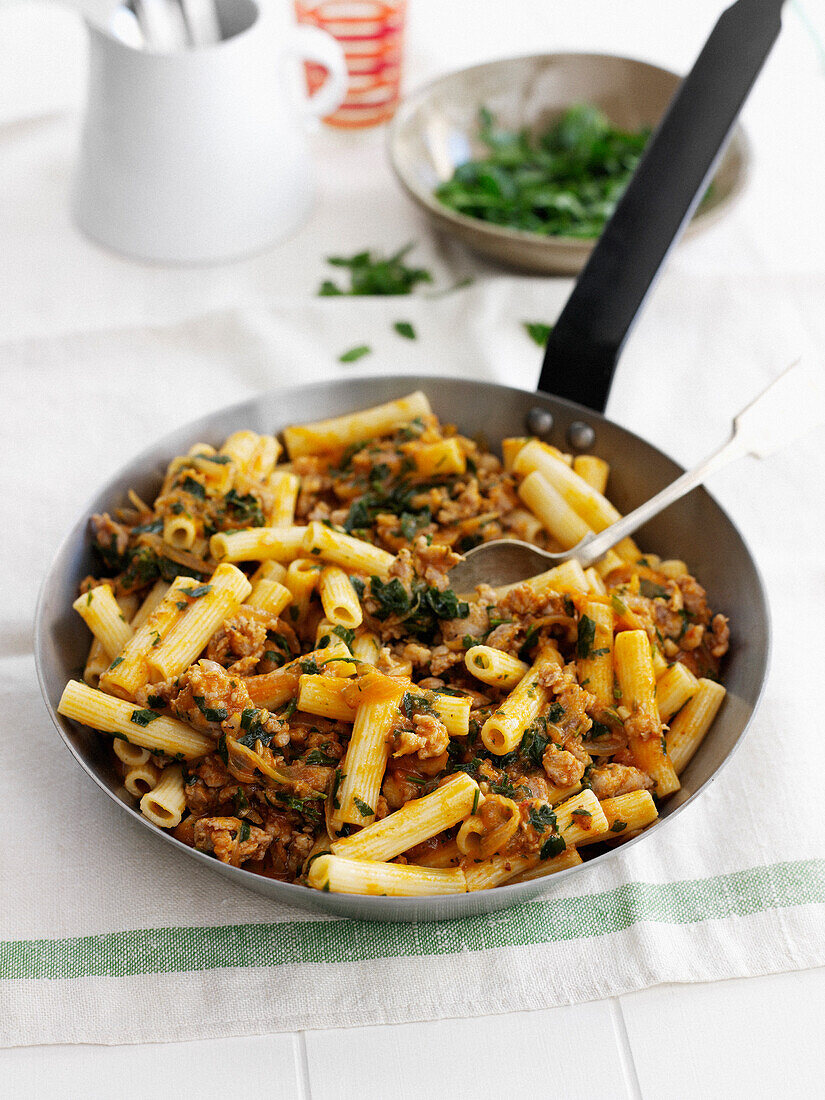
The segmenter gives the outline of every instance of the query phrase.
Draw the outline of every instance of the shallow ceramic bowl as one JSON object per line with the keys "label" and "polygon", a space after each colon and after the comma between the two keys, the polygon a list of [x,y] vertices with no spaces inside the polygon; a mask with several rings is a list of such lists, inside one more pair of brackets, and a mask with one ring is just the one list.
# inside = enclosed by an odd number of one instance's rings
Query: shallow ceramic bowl
{"label": "shallow ceramic bowl", "polygon": [[[495,225],[452,211],[436,199],[432,190],[451,176],[457,166],[486,152],[478,137],[478,108],[486,105],[504,127],[544,132],[571,104],[589,102],[602,109],[614,125],[628,129],[656,126],[681,81],[679,75],[656,66],[619,56],[569,53],[519,57],[477,65],[439,78],[406,98],[395,116],[388,135],[388,158],[407,195],[431,218],[437,228],[451,234],[476,251],[492,259],[523,271],[541,274],[573,275],[580,271],[592,250],[593,241],[537,234]],[[744,186],[749,158],[747,140],[738,125],[714,175],[712,190],[688,226],[686,237],[711,223],[726,210]]]}

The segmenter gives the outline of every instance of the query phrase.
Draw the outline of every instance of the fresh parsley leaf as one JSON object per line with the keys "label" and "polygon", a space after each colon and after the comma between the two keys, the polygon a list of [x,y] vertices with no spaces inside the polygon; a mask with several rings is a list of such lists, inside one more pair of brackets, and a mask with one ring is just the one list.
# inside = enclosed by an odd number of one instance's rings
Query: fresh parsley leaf
{"label": "fresh parsley leaf", "polygon": [[330,256],[327,261],[330,265],[349,270],[349,287],[343,288],[330,280],[324,280],[319,290],[321,296],[339,295],[403,295],[411,293],[418,283],[432,283],[432,275],[427,269],[410,267],[403,260],[415,245],[410,243],[388,257],[365,250],[350,257]]}
{"label": "fresh parsley leaf", "polygon": [[596,627],[596,622],[585,615],[582,615],[578,624],[578,631],[576,653],[577,657],[582,659],[590,657],[595,637]]}
{"label": "fresh parsley leaf", "polygon": [[615,833],[619,833],[623,831],[627,828],[628,823],[626,821],[616,820],[610,827],[610,831]]}
{"label": "fresh parsley leaf", "polygon": [[244,842],[248,840],[251,832],[249,822],[243,821],[240,827],[237,838],[239,842]]}
{"label": "fresh parsley leaf", "polygon": [[219,723],[227,719],[228,715],[228,711],[224,707],[216,708],[210,708],[205,706],[205,700],[203,696],[192,696],[199,710],[208,721]]}
{"label": "fresh parsley leaf", "polygon": [[199,482],[187,474],[181,484],[181,488],[195,498],[202,500],[206,500],[206,491],[204,486]]}
{"label": "fresh parsley leaf", "polygon": [[533,341],[540,347],[545,347],[553,326],[542,322],[535,322],[523,321],[523,325],[527,333]]}
{"label": "fresh parsley leaf", "polygon": [[359,345],[348,350],[339,355],[338,360],[342,363],[348,363],[353,362],[371,353],[372,349],[367,345]]}
{"label": "fresh parsley leaf", "polygon": [[210,584],[203,584],[192,588],[181,589],[181,592],[189,598],[194,599],[200,598],[212,590],[213,586]]}
{"label": "fresh parsley leaf", "polygon": [[402,321],[398,321],[394,323],[393,328],[398,335],[410,340],[414,340],[418,337],[413,326],[410,322]]}
{"label": "fresh parsley leaf", "polygon": [[374,816],[374,810],[364,801],[355,795],[352,800],[362,817]]}
{"label": "fresh parsley leaf", "polygon": [[565,840],[560,836],[556,834],[552,834],[543,844],[540,851],[540,857],[541,861],[553,858],[563,852],[567,846]]}
{"label": "fresh parsley leaf", "polygon": [[119,656],[114,659],[109,667],[109,671],[114,669],[120,664],[124,662],[124,658]]}
{"label": "fresh parsley leaf", "polygon": [[539,834],[556,828],[556,816],[551,807],[545,803],[540,805],[531,807],[528,816],[528,821]]}
{"label": "fresh parsley leaf", "polygon": [[328,755],[318,748],[314,748],[309,752],[305,758],[304,763],[310,766],[321,766],[334,767],[337,763],[336,759]]}
{"label": "fresh parsley leaf", "polygon": [[142,727],[146,727],[152,722],[162,716],[152,709],[139,709],[132,712],[130,717],[130,721]]}
{"label": "fresh parsley leaf", "polygon": [[644,597],[651,599],[659,598],[666,599],[670,599],[670,594],[666,588],[653,582],[647,578],[640,578],[640,594]]}

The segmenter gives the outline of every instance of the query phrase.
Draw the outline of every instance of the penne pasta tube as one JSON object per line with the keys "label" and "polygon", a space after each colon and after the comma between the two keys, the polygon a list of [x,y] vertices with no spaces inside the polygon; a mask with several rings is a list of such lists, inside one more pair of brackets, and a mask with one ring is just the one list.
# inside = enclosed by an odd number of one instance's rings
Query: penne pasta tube
{"label": "penne pasta tube", "polygon": [[468,891],[490,889],[503,884],[527,881],[548,876],[584,862],[581,857],[574,848],[568,848],[555,857],[541,861],[537,853],[529,856],[513,856],[495,855],[486,860],[464,867]]}
{"label": "penne pasta tube", "polygon": [[696,692],[698,684],[697,679],[684,664],[677,662],[659,677],[656,684],[655,693],[657,708],[661,722],[666,724],[673,717]]}
{"label": "penne pasta tube", "polygon": [[313,861],[307,876],[309,885],[318,890],[340,893],[393,896],[433,896],[466,892],[466,881],[462,868],[446,869],[353,860],[331,855],[322,855]]}
{"label": "penne pasta tube", "polygon": [[120,738],[115,738],[112,743],[112,747],[115,755],[127,768],[134,767],[147,763],[150,759],[150,753],[148,749],[133,744]]}
{"label": "penne pasta tube", "polygon": [[140,803],[140,809],[144,816],[160,827],[168,829],[176,827],[180,823],[185,807],[185,800],[182,770],[178,764],[164,769],[156,786],[142,796]]}
{"label": "penne pasta tube", "polygon": [[250,477],[263,482],[269,478],[282,451],[281,443],[272,435],[260,435],[257,441],[251,457],[247,464],[246,471]]}
{"label": "penne pasta tube", "polygon": [[212,575],[207,585],[193,587],[191,591],[207,590],[191,602],[183,614],[157,646],[149,650],[148,659],[150,673],[162,681],[179,675],[196,660],[214,632],[235,612],[251,590],[251,586],[244,574],[233,565],[220,564]]}
{"label": "penne pasta tube", "polygon": [[386,695],[378,700],[364,702],[357,708],[352,733],[340,774],[340,782],[332,797],[331,831],[338,831],[343,824],[366,825],[373,821],[389,752],[388,739],[404,689],[400,684],[396,687],[390,685],[385,688]]}
{"label": "penne pasta tube", "polygon": [[135,797],[140,798],[156,787],[161,775],[161,770],[150,762],[142,763],[128,768],[124,777],[124,788]]}
{"label": "penne pasta tube", "polygon": [[535,470],[524,478],[518,489],[518,495],[527,506],[540,520],[544,528],[563,549],[570,549],[593,531],[567,502],[558,490],[539,472]]}
{"label": "penne pasta tube", "polygon": [[258,442],[258,436],[255,432],[248,430],[241,430],[230,435],[220,449],[220,455],[230,458],[239,471],[244,471],[254,455]]}
{"label": "penne pasta tube", "polygon": [[686,564],[683,560],[675,559],[662,560],[657,567],[659,572],[672,579],[677,579],[688,574],[688,568]]}
{"label": "penne pasta tube", "polygon": [[524,581],[494,588],[495,595],[500,599],[514,589],[524,585],[537,594],[543,594],[549,592],[578,595],[589,592],[588,580],[580,563],[572,559],[558,565],[543,573],[535,576]]}
{"label": "penne pasta tube", "polygon": [[313,521],[304,529],[303,552],[307,555],[313,555],[323,561],[342,566],[349,572],[355,572],[386,577],[395,560],[395,556],[371,544],[326,526],[319,521]]}
{"label": "penne pasta tube", "polygon": [[169,591],[171,585],[158,579],[143,600],[134,616],[130,619],[130,624],[134,632],[138,631],[147,621]]}
{"label": "penne pasta tube", "polygon": [[271,559],[262,561],[251,577],[250,580],[253,586],[260,580],[264,579],[273,580],[285,585],[285,580],[287,573],[286,566],[281,563]]}
{"label": "penne pasta tube", "polygon": [[620,514],[606,498],[575,472],[561,459],[556,457],[546,445],[533,439],[518,454],[512,466],[515,473],[524,476],[537,470],[554,487],[591,529],[599,532],[620,518]]}
{"label": "penne pasta tube", "polygon": [[616,553],[623,561],[635,564],[642,557],[640,549],[633,539],[628,536],[617,543],[614,549]]}
{"label": "penne pasta tube", "polygon": [[416,472],[423,476],[443,476],[466,473],[466,459],[456,438],[450,438],[431,443],[418,443],[411,445],[409,450],[415,464]]}
{"label": "penne pasta tube", "polygon": [[293,525],[295,521],[295,511],[300,488],[300,478],[290,471],[276,470],[268,477],[267,486],[272,498],[272,502],[266,516],[268,527],[288,527]]}
{"label": "penne pasta tube", "polygon": [[312,594],[317,588],[321,570],[320,564],[314,559],[300,558],[291,562],[287,570],[284,585],[291,594],[292,606],[291,614],[293,621],[298,624],[303,624],[306,619],[310,606]]}
{"label": "penne pasta tube", "polygon": [[726,693],[723,686],[704,677],[697,681],[695,693],[673,720],[667,738],[668,752],[677,773],[681,773],[690,761],[716,716]]}
{"label": "penne pasta tube", "polygon": [[290,458],[319,453],[327,453],[345,449],[353,444],[391,433],[417,418],[429,415],[431,411],[429,400],[423,392],[417,391],[406,397],[362,411],[300,426],[287,427],[283,433],[285,443]]}
{"label": "penne pasta tube", "polygon": [[589,844],[596,844],[601,840],[609,840],[619,836],[630,836],[658,819],[659,813],[650,795],[650,791],[630,791],[630,794],[618,794],[612,799],[605,799],[601,804],[607,825],[600,833],[589,836],[579,842],[579,847]]}
{"label": "penne pasta tube", "polygon": [[530,669],[528,664],[502,651],[486,645],[476,645],[467,650],[465,657],[465,666],[470,673],[485,684],[504,689],[513,689]]}
{"label": "penne pasta tube", "polygon": [[317,672],[320,667],[331,665],[340,676],[338,662],[341,661],[340,671],[353,668],[352,664],[344,661],[351,656],[346,646],[342,641],[337,639],[328,646],[308,653],[271,672],[245,678],[243,682],[253,703],[258,707],[274,710],[290,701],[298,692],[301,675]]}
{"label": "penne pasta tube", "polygon": [[481,735],[483,743],[490,752],[500,755],[513,751],[519,743],[527,727],[536,719],[549,702],[549,691],[539,682],[548,670],[562,667],[562,658],[555,648],[548,645],[542,650],[534,664],[511,693],[501,704],[496,712],[489,717],[482,727]]}
{"label": "penne pasta tube", "polygon": [[[181,616],[188,605],[188,601],[183,595],[183,590],[194,587],[195,583],[190,577],[178,576],[132,636],[101,678],[100,685],[102,690],[124,698],[132,698],[139,687],[145,685],[149,679],[148,653],[151,649],[157,647]],[[155,598],[156,593],[154,587],[136,616],[142,618],[146,603]]]}
{"label": "penne pasta tube", "polygon": [[340,566],[328,565],[321,570],[318,585],[319,593],[326,618],[334,624],[352,629],[360,626],[363,620],[363,612],[359,598],[348,575]]}
{"label": "penne pasta tube", "polygon": [[628,748],[635,764],[655,780],[657,797],[664,797],[679,788],[679,781],[665,747],[661,724],[655,698],[655,681],[649,640],[645,630],[624,630],[615,636],[614,655],[618,685],[621,691],[622,704],[632,712],[625,724],[628,740]]}
{"label": "penne pasta tube", "polygon": [[608,824],[599,800],[591,790],[586,789],[555,807],[554,812],[556,819],[556,830],[568,848],[575,847],[584,842],[598,832],[605,832]]}
{"label": "penne pasta tube", "polygon": [[98,638],[93,637],[84,668],[83,679],[89,686],[97,688],[103,675],[110,666],[111,661]]}
{"label": "penne pasta tube", "polygon": [[579,847],[624,835],[629,835],[647,826],[657,819],[658,811],[649,791],[639,790],[603,800],[600,805],[606,820],[606,826],[598,833],[594,832],[588,837],[579,841]]}
{"label": "penne pasta tube", "polygon": [[511,884],[540,879],[578,865],[583,862],[582,858],[576,848],[567,848],[557,856],[545,861],[541,861],[507,881]]}
{"label": "penne pasta tube", "polygon": [[277,581],[266,578],[261,578],[252,587],[250,594],[246,597],[245,605],[270,612],[274,615],[280,615],[292,600],[292,594],[286,586]]}
{"label": "penne pasta tube", "polygon": [[613,549],[607,551],[604,557],[597,562],[594,567],[597,573],[604,579],[615,569],[620,567],[625,563]]}
{"label": "penne pasta tube", "polygon": [[182,514],[165,517],[163,527],[163,541],[170,546],[180,550],[186,550],[191,549],[197,534],[196,524],[190,515]]}
{"label": "penne pasta tube", "polygon": [[[342,721],[354,722],[358,707],[352,696],[351,681],[343,678],[309,674],[301,675],[298,687],[298,708],[304,712]],[[401,686],[402,691],[414,697],[425,699],[436,717],[440,719],[451,736],[467,736],[469,729],[469,715],[472,701],[469,696],[455,696],[440,692],[425,692],[400,679],[396,682]],[[322,649],[320,653],[327,653],[329,649]]]}
{"label": "penne pasta tube", "polygon": [[577,661],[577,679],[594,696],[600,705],[611,708],[614,704],[614,677],[613,660],[614,616],[611,607],[601,602],[588,601],[582,607],[578,628]]}
{"label": "penne pasta tube", "polygon": [[373,633],[369,631],[364,631],[355,638],[350,647],[354,656],[361,661],[373,665],[377,664],[380,658],[382,646],[378,637]]}
{"label": "penne pasta tube", "polygon": [[132,636],[133,631],[116,600],[110,584],[100,584],[77,598],[72,605],[98,640],[110,659],[120,652]]}
{"label": "penne pasta tube", "polygon": [[235,562],[258,561],[273,559],[280,562],[289,562],[301,555],[306,527],[291,526],[289,527],[260,527],[228,532],[219,532],[210,538],[210,552],[216,561],[225,562]]}
{"label": "penne pasta tube", "polygon": [[451,827],[471,813],[480,796],[478,784],[466,774],[459,773],[427,795],[409,801],[401,808],[381,820],[376,821],[350,836],[333,840],[331,849],[334,854],[354,859],[387,861]]}
{"label": "penne pasta tube", "polygon": [[607,594],[607,588],[597,570],[593,567],[590,567],[584,571],[587,579],[589,591],[593,594],[603,596]]}
{"label": "penne pasta tube", "polygon": [[538,854],[526,855],[510,855],[496,854],[484,860],[466,863],[464,870],[468,892],[473,892],[490,889],[503,884],[537,864]]}
{"label": "penne pasta tube", "polygon": [[527,437],[510,437],[502,440],[502,455],[503,467],[505,472],[511,472],[516,457],[520,450],[531,440]]}
{"label": "penne pasta tube", "polygon": [[193,759],[212,753],[215,749],[214,741],[178,720],[158,714],[151,709],[137,708],[135,704],[106,694],[78,681],[70,681],[64,690],[57,711],[65,717],[102,732],[123,736],[130,742],[153,752],[162,752],[170,756],[181,756],[185,759]]}
{"label": "penne pasta tube", "polygon": [[573,471],[599,493],[604,496],[609,475],[610,467],[606,461],[594,455],[584,454],[575,457],[573,461]]}

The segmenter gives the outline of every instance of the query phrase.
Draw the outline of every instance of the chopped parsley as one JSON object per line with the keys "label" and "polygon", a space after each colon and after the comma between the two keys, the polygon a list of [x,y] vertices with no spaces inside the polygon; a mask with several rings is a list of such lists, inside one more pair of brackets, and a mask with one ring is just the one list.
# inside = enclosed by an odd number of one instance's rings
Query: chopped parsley
{"label": "chopped parsley", "polygon": [[616,820],[610,827],[610,831],[615,833],[619,833],[623,831],[627,828],[627,821]]}
{"label": "chopped parsley", "polygon": [[227,719],[228,715],[228,711],[224,707],[214,708],[206,707],[204,696],[193,696],[194,701],[199,710],[208,721],[218,723]]}
{"label": "chopped parsley", "polygon": [[592,654],[593,644],[595,639],[596,623],[586,615],[582,615],[578,624],[578,630],[576,654],[579,659],[589,658]]}
{"label": "chopped parsley", "polygon": [[556,816],[551,807],[545,803],[531,808],[528,817],[529,824],[539,833],[543,833],[556,828]]}
{"label": "chopped parsley", "polygon": [[324,280],[318,291],[319,296],[363,295],[409,295],[418,283],[432,283],[432,275],[427,269],[409,267],[402,261],[415,245],[411,242],[388,257],[366,250],[349,257],[333,256],[326,259],[330,265],[348,270],[350,286],[343,288],[330,280]]}
{"label": "chopped parsley", "polygon": [[535,344],[541,347],[545,346],[552,330],[553,326],[542,322],[534,322],[524,321],[522,323],[525,330]]}
{"label": "chopped parsley", "polygon": [[182,594],[191,599],[196,599],[202,597],[212,590],[213,586],[210,584],[203,584],[192,588],[181,589]]}
{"label": "chopped parsley", "polygon": [[239,842],[244,842],[249,839],[251,830],[248,822],[243,820],[238,833],[237,838]]}
{"label": "chopped parsley", "polygon": [[115,668],[124,661],[124,658],[119,656],[114,659],[109,667],[109,672]]}
{"label": "chopped parsley", "polygon": [[205,488],[200,482],[188,475],[186,475],[181,484],[181,488],[195,498],[202,500],[206,500],[206,492]]}
{"label": "chopped parsley", "polygon": [[398,335],[410,340],[415,340],[417,337],[416,331],[411,323],[406,321],[398,321],[394,323],[393,328]]}
{"label": "chopped parsley", "polygon": [[337,763],[336,759],[328,755],[320,749],[314,748],[309,752],[305,758],[305,764],[311,766],[321,766],[334,767]]}
{"label": "chopped parsley", "polygon": [[338,357],[338,361],[342,363],[348,363],[356,361],[372,352],[372,348],[368,345],[358,345],[342,353]]}
{"label": "chopped parsley", "polygon": [[561,836],[554,833],[548,839],[544,841],[540,851],[540,857],[541,861],[553,858],[563,852],[567,846],[565,840]]}
{"label": "chopped parsley", "polygon": [[643,597],[651,599],[661,598],[666,599],[670,599],[670,594],[667,589],[657,584],[646,578],[640,578],[640,592]]}
{"label": "chopped parsley", "polygon": [[355,795],[352,800],[362,817],[374,816],[374,810],[364,801]]}
{"label": "chopped parsley", "polygon": [[142,727],[145,727],[162,716],[152,709],[139,709],[132,712],[130,719],[131,722]]}

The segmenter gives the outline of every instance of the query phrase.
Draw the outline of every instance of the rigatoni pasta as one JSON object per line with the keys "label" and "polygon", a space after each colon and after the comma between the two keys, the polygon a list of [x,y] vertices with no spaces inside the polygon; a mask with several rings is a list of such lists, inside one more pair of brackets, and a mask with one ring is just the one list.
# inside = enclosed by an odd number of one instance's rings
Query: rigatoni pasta
{"label": "rigatoni pasta", "polygon": [[588,570],[570,560],[521,583],[456,593],[449,572],[467,549],[483,541],[514,536],[553,550],[568,547],[619,516],[605,494],[610,468],[596,455],[569,455],[533,438],[505,439],[503,465],[479,443],[439,423],[420,392],[373,409],[285,431],[286,463],[275,435],[240,429],[220,446],[201,443],[171,461],[152,507],[132,493],[129,506],[91,521],[99,575],[88,578],[75,606],[92,630],[84,679],[68,683],[58,708],[66,718],[113,736],[112,765],[148,820],[222,862],[320,890],[403,897],[459,893],[542,879],[569,869],[652,825],[723,701],[724,689],[716,682],[728,641],[727,621],[709,609],[704,593],[681,560],[646,555],[628,538]]}

